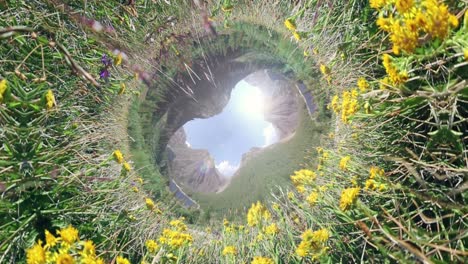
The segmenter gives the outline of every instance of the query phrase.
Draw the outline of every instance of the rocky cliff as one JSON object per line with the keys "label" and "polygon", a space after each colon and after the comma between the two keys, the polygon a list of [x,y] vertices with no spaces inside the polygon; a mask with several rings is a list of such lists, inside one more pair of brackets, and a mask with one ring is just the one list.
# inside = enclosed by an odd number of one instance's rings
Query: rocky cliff
{"label": "rocky cliff", "polygon": [[186,135],[183,127],[176,132],[170,140],[167,148],[169,164],[169,174],[182,188],[197,192],[217,192],[227,183],[227,179],[223,177],[219,171],[215,167],[214,161],[207,150],[190,148],[186,143]]}
{"label": "rocky cliff", "polygon": [[294,83],[285,79],[282,75],[272,72],[269,70],[261,70],[247,76],[244,80],[250,84],[259,88],[265,97],[266,106],[265,113],[265,120],[271,122],[275,128],[280,140],[291,136],[295,131],[298,124],[299,112],[298,110],[300,99],[297,91],[294,87]]}

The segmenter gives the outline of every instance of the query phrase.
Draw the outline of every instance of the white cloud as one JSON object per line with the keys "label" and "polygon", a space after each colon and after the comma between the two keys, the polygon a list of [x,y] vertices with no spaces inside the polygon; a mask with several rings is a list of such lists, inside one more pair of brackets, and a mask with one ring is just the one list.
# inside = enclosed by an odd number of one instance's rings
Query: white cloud
{"label": "white cloud", "polygon": [[265,139],[265,145],[263,146],[267,146],[272,144],[278,141],[278,136],[274,127],[273,124],[270,123],[267,127],[265,127],[263,131],[263,135]]}
{"label": "white cloud", "polygon": [[239,165],[232,165],[228,162],[230,161],[223,161],[216,165],[216,167],[220,172],[222,174],[225,176],[231,177],[237,170],[239,167]]}
{"label": "white cloud", "polygon": [[191,148],[191,144],[187,141],[185,141],[185,143],[187,146],[187,147]]}

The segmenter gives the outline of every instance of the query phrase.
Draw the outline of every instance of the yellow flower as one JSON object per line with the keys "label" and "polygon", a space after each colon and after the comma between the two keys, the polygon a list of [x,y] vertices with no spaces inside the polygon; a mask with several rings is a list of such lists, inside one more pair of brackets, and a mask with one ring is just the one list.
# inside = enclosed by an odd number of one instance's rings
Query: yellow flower
{"label": "yellow flower", "polygon": [[378,176],[384,176],[384,170],[374,166],[372,166],[369,171],[369,178],[372,179],[376,178]]}
{"label": "yellow flower", "polygon": [[321,229],[316,231],[315,230],[312,234],[312,241],[315,242],[320,243],[324,243],[328,240],[330,235],[328,230],[324,228]]}
{"label": "yellow flower", "polygon": [[371,8],[378,9],[379,9],[386,5],[388,0],[370,0],[370,4]]}
{"label": "yellow flower", "polygon": [[159,245],[153,240],[147,240],[145,244],[147,249],[150,253],[154,253],[155,252],[159,249]]}
{"label": "yellow flower", "polygon": [[465,61],[468,61],[468,48],[465,48],[463,51]]}
{"label": "yellow flower", "polygon": [[330,74],[331,72],[329,68],[325,65],[324,64],[320,64],[320,71],[321,71],[324,76],[325,74],[325,76]]}
{"label": "yellow flower", "polygon": [[46,101],[46,109],[51,109],[54,105],[55,107],[56,103],[54,95],[52,91],[52,90],[49,89],[46,93],[45,97]]}
{"label": "yellow flower", "polygon": [[355,202],[359,194],[360,190],[360,188],[356,187],[354,188],[348,188],[342,191],[341,197],[340,200],[340,204],[339,206],[341,210],[345,211],[349,209],[351,205]]}
{"label": "yellow flower", "polygon": [[414,4],[413,0],[396,0],[396,4],[395,4],[397,11],[401,14],[405,13],[411,9],[414,5]]}
{"label": "yellow flower", "polygon": [[187,229],[187,227],[183,221],[185,219],[182,217],[183,218],[178,218],[180,219],[170,221],[170,226],[174,227],[179,231],[186,231]]}
{"label": "yellow flower", "polygon": [[285,27],[289,30],[292,31],[296,31],[296,25],[294,19],[290,18],[289,18],[284,21],[284,23]]}
{"label": "yellow flower", "polygon": [[45,247],[48,248],[54,247],[58,241],[58,239],[52,234],[47,230],[45,230],[45,235],[46,243]]}
{"label": "yellow flower", "polygon": [[368,179],[367,181],[366,179],[365,186],[365,190],[374,190],[376,187],[376,181],[372,179]]}
{"label": "yellow flower", "polygon": [[116,162],[120,164],[121,164],[124,162],[124,158],[123,155],[120,150],[116,150],[113,152],[113,156]]}
{"label": "yellow flower", "polygon": [[177,249],[184,245],[193,241],[193,237],[190,234],[168,229],[167,228],[163,230],[163,234],[159,238],[159,242],[167,245],[174,249]]}
{"label": "yellow flower", "polygon": [[125,162],[124,161],[123,168],[128,172],[132,171],[131,170],[131,167],[129,163]]}
{"label": "yellow flower", "polygon": [[289,191],[287,194],[288,199],[291,200],[295,197],[295,196],[294,192]]}
{"label": "yellow flower", "polygon": [[339,165],[340,170],[345,171],[346,171],[348,167],[348,163],[350,160],[350,156],[346,156],[342,158],[341,159]]}
{"label": "yellow flower", "polygon": [[126,90],[126,86],[125,83],[121,83],[120,85],[120,89],[119,90],[118,95],[122,95],[125,91]]}
{"label": "yellow flower", "polygon": [[273,223],[269,225],[264,228],[264,230],[265,234],[270,235],[274,235],[278,233],[279,233],[279,229],[277,225],[275,224],[277,223]]}
{"label": "yellow flower", "polygon": [[79,240],[78,231],[78,230],[73,227],[71,225],[64,229],[61,229],[58,233],[61,237],[64,243],[68,244],[70,245]]}
{"label": "yellow flower", "polygon": [[379,27],[380,28],[385,31],[390,32],[391,32],[392,28],[392,26],[395,22],[396,21],[392,18],[389,18],[379,17],[376,22],[376,23]]}
{"label": "yellow flower", "polygon": [[60,254],[59,254],[56,260],[56,264],[74,264],[75,262],[74,258],[70,255],[67,253],[62,253]]}
{"label": "yellow flower", "polygon": [[301,241],[301,242],[297,248],[296,249],[296,254],[301,257],[306,257],[308,255],[308,251],[309,249],[308,244],[303,241]]}
{"label": "yellow flower", "polygon": [[121,256],[118,256],[116,260],[116,263],[119,264],[131,264],[129,260]]}
{"label": "yellow flower", "polygon": [[95,252],[95,247],[93,243],[93,241],[87,240],[89,241],[85,241],[82,252],[80,253],[84,256],[91,257],[95,257],[96,251]]}
{"label": "yellow flower", "polygon": [[325,244],[329,238],[329,231],[326,229],[322,229],[315,231],[310,230],[312,229],[307,229],[301,236],[302,240],[296,249],[296,254],[301,257],[305,257],[309,255],[314,253],[316,254],[320,253],[323,249]]}
{"label": "yellow flower", "polygon": [[306,169],[301,169],[303,170],[296,171],[295,170],[294,175],[290,176],[290,178],[293,183],[296,187],[302,185],[312,185],[317,176],[316,173],[310,170]]}
{"label": "yellow flower", "polygon": [[338,113],[340,110],[339,99],[338,95],[334,95],[330,104],[331,109],[336,113]]}
{"label": "yellow flower", "polygon": [[257,203],[253,203],[247,214],[247,221],[249,226],[255,226],[259,224],[262,220],[266,220],[270,219],[271,215],[270,214],[263,204],[258,201]]}
{"label": "yellow flower", "polygon": [[293,34],[294,38],[298,41],[302,40],[301,39],[301,35],[296,31],[294,31]]}
{"label": "yellow flower", "polygon": [[46,263],[46,254],[44,249],[42,246],[42,241],[39,240],[34,246],[26,250],[27,264],[42,264]]}
{"label": "yellow flower", "polygon": [[223,250],[222,252],[223,256],[232,255],[236,255],[237,253],[237,249],[233,246],[226,246]]}
{"label": "yellow flower", "polygon": [[309,57],[310,55],[308,51],[306,50],[303,51],[303,56],[305,57]]}
{"label": "yellow flower", "polygon": [[274,264],[274,262],[271,258],[256,256],[251,263],[252,264]]}
{"label": "yellow flower", "polygon": [[357,84],[361,92],[364,92],[369,89],[369,85],[367,81],[364,77],[360,77],[358,80]]}
{"label": "yellow flower", "polygon": [[117,66],[119,66],[122,62],[123,57],[121,52],[119,52],[115,58],[114,60],[114,64]]}
{"label": "yellow flower", "polygon": [[137,181],[141,184],[143,184],[143,180],[140,176],[138,179],[137,177]]}
{"label": "yellow flower", "polygon": [[351,91],[344,91],[342,95],[343,99],[342,101],[341,108],[342,113],[341,114],[341,120],[345,123],[349,123],[348,118],[358,111],[358,101],[357,99],[358,93],[356,89],[355,89]]}
{"label": "yellow flower", "polygon": [[301,194],[303,194],[306,190],[304,186],[305,185],[297,185],[296,188],[297,192]]}
{"label": "yellow flower", "polygon": [[139,191],[139,189],[138,188],[134,186],[133,189],[132,187],[133,192],[138,193]]}
{"label": "yellow flower", "polygon": [[153,200],[150,198],[145,198],[145,203],[148,209],[151,210],[151,211],[155,209],[155,205]]}
{"label": "yellow flower", "polygon": [[317,202],[318,197],[318,193],[316,191],[312,191],[307,198],[307,202],[312,206]]}
{"label": "yellow flower", "polygon": [[6,79],[4,79],[0,81],[0,104],[3,100],[3,97],[7,88],[7,83]]}

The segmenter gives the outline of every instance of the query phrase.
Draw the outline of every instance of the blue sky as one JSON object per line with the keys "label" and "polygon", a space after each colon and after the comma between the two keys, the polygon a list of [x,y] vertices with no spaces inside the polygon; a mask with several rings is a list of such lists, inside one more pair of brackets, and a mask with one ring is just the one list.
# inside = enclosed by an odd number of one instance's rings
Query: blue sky
{"label": "blue sky", "polygon": [[263,120],[263,97],[259,89],[250,85],[243,80],[236,85],[231,94],[231,98],[227,105],[219,115],[206,119],[196,119],[185,124],[184,128],[187,135],[187,142],[193,149],[207,149],[215,160],[218,169],[226,176],[231,176],[238,168],[242,155],[247,152],[253,147],[262,147],[270,144],[277,140],[272,124]]}

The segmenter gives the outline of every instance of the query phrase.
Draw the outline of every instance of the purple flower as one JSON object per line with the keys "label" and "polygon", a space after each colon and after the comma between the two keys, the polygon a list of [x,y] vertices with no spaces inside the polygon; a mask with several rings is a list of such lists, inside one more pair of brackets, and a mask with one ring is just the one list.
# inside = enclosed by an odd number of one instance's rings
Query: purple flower
{"label": "purple flower", "polygon": [[110,74],[107,68],[106,66],[106,68],[102,68],[100,72],[100,74],[99,74],[101,79],[105,79],[107,81],[110,76]]}
{"label": "purple flower", "polygon": [[101,61],[104,65],[106,68],[112,65],[112,59],[110,58],[105,54],[104,54],[101,59]]}

